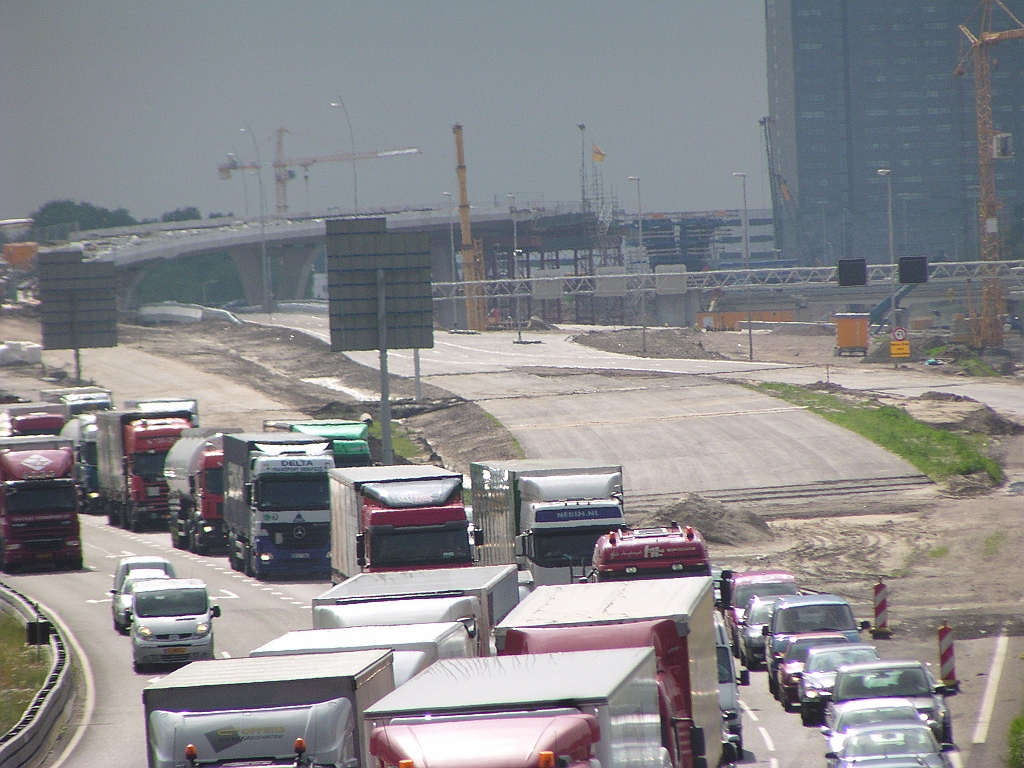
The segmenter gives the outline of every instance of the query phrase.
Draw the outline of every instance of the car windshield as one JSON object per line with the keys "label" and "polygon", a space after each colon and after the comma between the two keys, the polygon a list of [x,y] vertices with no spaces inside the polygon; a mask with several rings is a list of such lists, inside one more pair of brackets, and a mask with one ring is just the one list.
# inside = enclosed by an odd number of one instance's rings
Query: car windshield
{"label": "car windshield", "polygon": [[843,603],[817,604],[787,606],[779,609],[775,618],[775,631],[785,633],[805,633],[825,631],[845,631],[856,630],[856,623],[850,606]]}
{"label": "car windshield", "polygon": [[733,599],[734,606],[746,606],[752,596],[762,597],[769,596],[792,595],[799,594],[799,588],[795,582],[766,582],[741,585],[736,587]]}
{"label": "car windshield", "polygon": [[874,730],[863,733],[854,733],[847,739],[844,749],[844,757],[865,757],[910,755],[938,753],[938,746],[927,727],[914,728]]}
{"label": "car windshield", "polygon": [[830,645],[842,644],[849,643],[845,637],[827,638],[807,639],[802,639],[789,643],[785,655],[785,662],[802,662],[806,661],[809,651],[813,648]]}
{"label": "car windshield", "polygon": [[70,483],[53,483],[48,486],[44,485],[33,487],[29,485],[19,487],[15,485],[7,486],[5,496],[7,512],[20,514],[33,513],[74,512],[77,506],[77,496],[75,487]]}
{"label": "car windshield", "polygon": [[881,706],[850,711],[842,713],[836,722],[835,732],[844,732],[853,727],[884,723],[888,723],[901,721],[906,722],[915,722],[919,720],[916,708],[909,705],[896,705],[892,706]]}
{"label": "car windshield", "polygon": [[837,681],[835,696],[836,700],[843,700],[869,698],[928,696],[932,691],[924,671],[919,668],[905,668],[903,669],[886,669],[844,672]]}
{"label": "car windshield", "polygon": [[163,472],[167,452],[155,452],[153,453],[134,453],[132,456],[132,465],[133,473],[146,479],[151,480],[163,479]]}
{"label": "car windshield", "polygon": [[877,660],[879,655],[873,648],[855,648],[857,649],[833,650],[812,653],[808,655],[805,671],[809,673],[822,672],[835,672],[840,665],[864,663]]}
{"label": "car windshield", "polygon": [[775,605],[772,601],[756,601],[749,608],[746,620],[748,625],[761,624],[766,624],[770,618]]}
{"label": "car windshield", "polygon": [[263,475],[258,482],[258,509],[268,511],[275,510],[296,511],[329,509],[330,505],[329,488],[326,473],[306,474]]}
{"label": "car windshield", "polygon": [[184,589],[171,589],[159,591],[149,591],[139,592],[134,595],[135,615],[142,618],[185,616],[194,616],[206,613],[207,609],[207,594],[205,588],[188,588]]}

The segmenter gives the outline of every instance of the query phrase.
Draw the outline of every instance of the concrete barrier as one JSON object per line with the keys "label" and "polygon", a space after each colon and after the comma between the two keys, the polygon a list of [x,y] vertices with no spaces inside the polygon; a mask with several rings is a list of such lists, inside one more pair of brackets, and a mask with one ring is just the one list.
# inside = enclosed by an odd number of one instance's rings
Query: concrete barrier
{"label": "concrete barrier", "polygon": [[22,595],[0,582],[0,609],[6,608],[19,614],[27,621],[50,620],[53,627],[50,643],[53,659],[53,664],[45,682],[30,704],[20,721],[9,731],[0,737],[0,768],[20,768],[36,758],[47,743],[52,729],[62,713],[74,690],[71,661],[66,642],[57,625]]}

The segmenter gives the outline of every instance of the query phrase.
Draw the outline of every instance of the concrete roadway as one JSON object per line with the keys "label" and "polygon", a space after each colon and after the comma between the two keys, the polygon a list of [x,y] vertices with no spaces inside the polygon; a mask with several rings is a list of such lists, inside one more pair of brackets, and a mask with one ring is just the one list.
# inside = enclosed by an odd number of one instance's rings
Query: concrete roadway
{"label": "concrete roadway", "polygon": [[[690,491],[701,492],[864,480],[886,481],[920,475],[912,466],[862,438],[799,409],[730,382],[734,379],[791,375],[787,365],[719,360],[651,360],[604,352],[572,343],[564,332],[524,333],[525,340],[543,340],[540,344],[518,345],[513,331],[468,335],[436,332],[434,349],[421,351],[421,375],[431,383],[478,403],[508,428],[531,458],[582,458],[624,465],[627,498],[648,503]],[[326,316],[279,314],[251,319],[303,330],[326,341],[329,336]],[[389,352],[389,370],[405,377],[414,373],[411,350]],[[379,363],[375,352],[352,352],[349,357],[373,368]]]}

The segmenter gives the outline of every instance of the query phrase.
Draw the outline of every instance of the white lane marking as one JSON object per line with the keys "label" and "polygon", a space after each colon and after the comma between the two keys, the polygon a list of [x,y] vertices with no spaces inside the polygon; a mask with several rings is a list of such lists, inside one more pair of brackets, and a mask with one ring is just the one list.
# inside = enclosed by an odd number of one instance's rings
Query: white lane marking
{"label": "white lane marking", "polygon": [[135,553],[126,550],[122,550],[122,555],[127,556],[135,556]]}
{"label": "white lane marking", "polygon": [[271,593],[272,595],[277,596],[279,596],[283,594],[281,592],[275,591],[272,590]]}
{"label": "white lane marking", "polygon": [[297,601],[291,600],[292,604],[299,606],[303,606],[302,605],[301,601]]}
{"label": "white lane marking", "polygon": [[273,591],[273,589],[269,587],[261,587],[262,591]]}
{"label": "white lane marking", "polygon": [[56,762],[52,764],[52,768],[59,768],[73,753],[77,745],[84,735],[87,728],[90,727],[95,705],[95,689],[92,668],[88,657],[80,645],[77,639],[56,613],[40,603],[39,605],[59,627],[68,639],[82,668],[83,682],[85,690],[82,719],[61,755]]}
{"label": "white lane marking", "polygon": [[779,763],[777,759],[773,757],[769,759],[769,768],[779,768]]}
{"label": "white lane marking", "polygon": [[288,601],[291,602],[292,600],[292,598],[288,596],[281,596],[278,598],[284,601]]}
{"label": "white lane marking", "polygon": [[218,599],[239,599],[238,595],[228,590],[224,589],[220,589],[220,592],[223,593]]}
{"label": "white lane marking", "polygon": [[964,768],[964,764],[959,752],[952,752],[948,755],[953,766],[953,768]]}
{"label": "white lane marking", "polygon": [[767,749],[771,752],[775,752],[775,746],[767,729],[762,726],[758,726],[758,729],[766,745]]}
{"label": "white lane marking", "polygon": [[752,721],[757,722],[759,720],[757,716],[754,712],[746,703],[741,701],[740,705],[743,711],[750,717]]}
{"label": "white lane marking", "polygon": [[109,603],[112,602],[112,598],[104,598],[102,599],[88,599],[84,602],[90,604]]}
{"label": "white lane marking", "polygon": [[986,741],[993,711],[1008,644],[1008,636],[1004,633],[997,638],[995,649],[988,675],[985,691],[980,709],[977,724],[972,739],[972,744],[982,744]]}
{"label": "white lane marking", "polygon": [[230,653],[226,651],[222,651],[221,654],[222,658],[228,659],[232,657]]}

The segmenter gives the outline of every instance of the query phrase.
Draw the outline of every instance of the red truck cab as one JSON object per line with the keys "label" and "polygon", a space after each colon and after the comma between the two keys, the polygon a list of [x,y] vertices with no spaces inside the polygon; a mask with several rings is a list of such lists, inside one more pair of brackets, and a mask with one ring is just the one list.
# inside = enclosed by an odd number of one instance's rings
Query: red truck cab
{"label": "red truck cab", "polygon": [[164,463],[167,453],[179,437],[182,431],[192,427],[191,421],[181,418],[142,418],[124,425],[123,441],[131,509],[124,522],[135,530],[143,523],[165,522],[169,516],[168,505],[168,486],[163,474]]}
{"label": "red truck cab", "polygon": [[10,420],[12,436],[58,435],[66,422],[65,416],[59,414],[42,412],[34,412],[21,415],[12,416]]}
{"label": "red truck cab", "polygon": [[70,441],[59,438],[50,441],[28,438],[7,438],[0,441],[0,569],[11,571],[22,565],[44,563],[59,563],[75,569],[82,568],[82,551],[78,515],[78,495],[74,473],[74,456]]}
{"label": "red truck cab", "polygon": [[663,527],[613,531],[600,537],[595,546],[590,581],[632,580],[683,576],[711,576],[707,546],[701,534],[691,526],[682,527],[673,522],[669,527]]}

